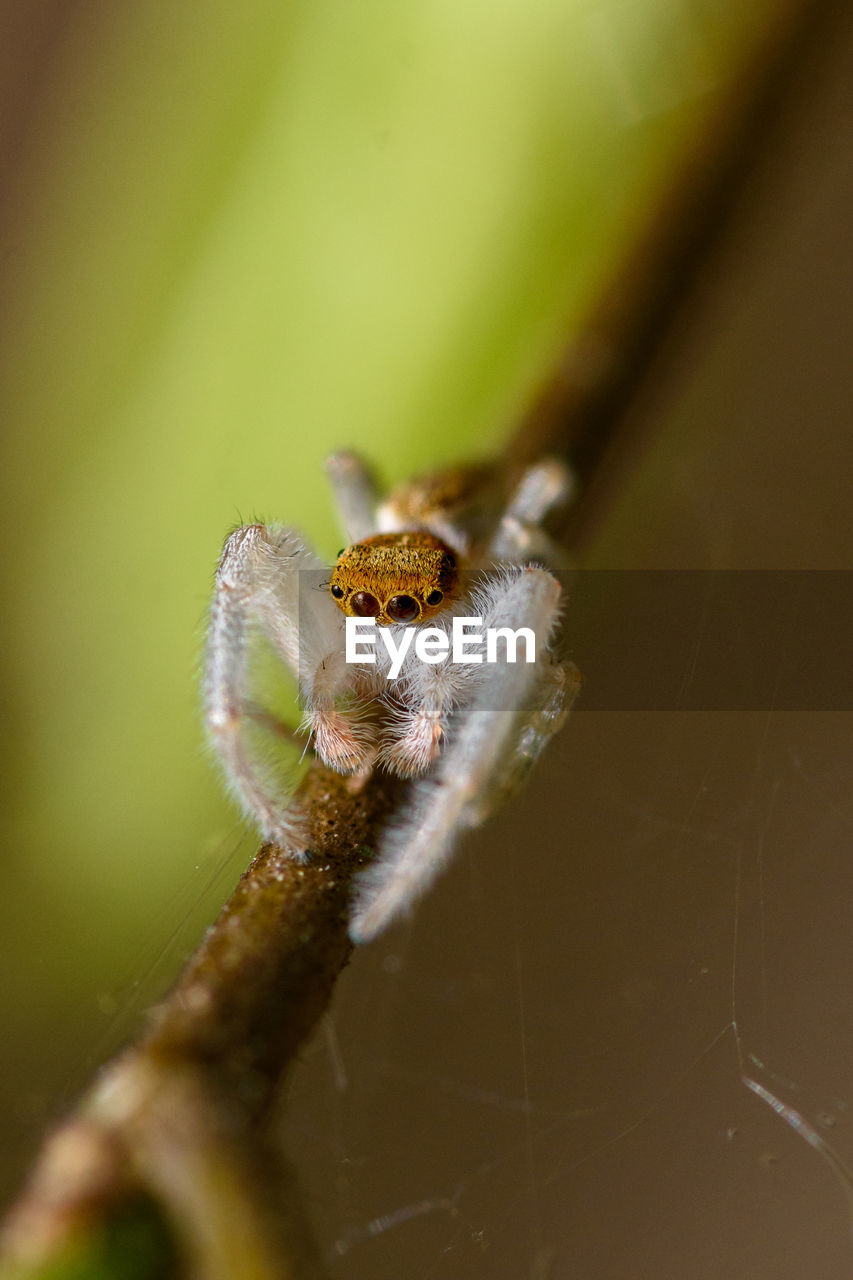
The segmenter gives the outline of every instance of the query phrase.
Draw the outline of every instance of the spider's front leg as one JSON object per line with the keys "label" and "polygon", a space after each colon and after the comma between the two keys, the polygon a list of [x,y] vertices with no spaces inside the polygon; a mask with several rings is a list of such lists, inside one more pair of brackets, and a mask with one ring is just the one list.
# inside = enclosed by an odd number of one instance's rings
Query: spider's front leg
{"label": "spider's front leg", "polygon": [[509,568],[486,583],[474,595],[475,612],[479,611],[486,628],[529,628],[535,633],[536,659],[533,663],[505,660],[479,670],[485,673],[474,693],[454,715],[450,739],[433,772],[414,783],[408,815],[384,831],[375,863],[359,876],[359,893],[349,932],[354,941],[362,942],[374,937],[426,890],[449,856],[459,829],[479,823],[565,719],[576,684],[552,658],[547,648],[558,614],[561,587],[555,576],[542,568]]}
{"label": "spider's front leg", "polygon": [[296,816],[288,811],[288,792],[270,765],[252,730],[259,722],[271,727],[272,718],[258,708],[250,693],[249,647],[252,630],[258,627],[268,635],[291,670],[297,671],[298,653],[296,583],[299,566],[314,567],[314,558],[294,533],[258,524],[238,528],[226,541],[217,571],[207,644],[203,685],[205,723],[232,792],[245,812],[260,828],[265,837],[298,854],[305,838]]}
{"label": "spider's front leg", "polygon": [[298,857],[304,852],[306,836],[302,820],[288,803],[291,794],[278,764],[270,761],[257,730],[266,729],[287,737],[292,734],[252,697],[251,642],[253,632],[263,632],[282,662],[298,677],[303,698],[313,710],[310,720],[319,754],[329,763],[345,771],[359,766],[368,748],[363,731],[335,707],[335,696],[343,691],[343,681],[331,682],[324,675],[324,655],[342,648],[341,624],[327,597],[311,590],[325,566],[295,533],[276,526],[252,525],[241,527],[227,539],[217,572],[206,655],[203,689],[206,725],[232,791],[246,813],[260,828],[264,836]]}

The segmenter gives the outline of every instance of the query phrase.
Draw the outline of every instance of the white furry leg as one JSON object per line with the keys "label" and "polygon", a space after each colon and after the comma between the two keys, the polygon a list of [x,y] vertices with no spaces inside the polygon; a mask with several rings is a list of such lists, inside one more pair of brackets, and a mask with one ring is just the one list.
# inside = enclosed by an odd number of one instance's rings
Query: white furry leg
{"label": "white furry leg", "polygon": [[568,504],[574,495],[576,484],[574,473],[565,462],[556,457],[547,457],[527,469],[523,474],[510,499],[507,509],[507,514],[528,525],[540,523],[555,508]]}
{"label": "white furry leg", "polygon": [[[306,712],[304,724],[310,728],[315,750],[326,764],[342,773],[355,773],[370,764],[376,752],[376,744],[373,726],[366,717],[363,703],[359,703],[353,696],[354,670],[346,664],[344,654],[336,650],[327,654],[318,665],[311,686],[310,696],[305,698]],[[351,700],[350,705],[345,704],[348,696]]]}
{"label": "white furry leg", "polygon": [[[546,571],[534,568],[511,571],[485,591],[483,615],[487,626],[531,626],[537,637],[537,661],[533,663],[505,661],[491,668],[472,700],[455,715],[450,743],[432,775],[416,782],[409,795],[410,812],[383,833],[375,863],[361,874],[349,933],[355,942],[365,942],[379,933],[421,895],[437,875],[448,858],[459,830],[481,821],[488,809],[482,798],[492,796],[519,753],[518,725],[530,701],[536,711],[547,707],[553,696],[553,686],[543,673],[550,659],[544,650],[557,614],[561,585]],[[561,722],[558,707],[546,713],[556,726]]]}
{"label": "white furry leg", "polygon": [[[314,565],[315,559],[296,536],[284,530],[257,525],[244,526],[228,537],[217,572],[203,682],[206,727],[234,796],[265,836],[296,857],[305,855],[306,831],[301,816],[288,804],[290,791],[278,768],[265,757],[257,736],[256,723],[265,717],[252,702],[249,685],[248,652],[250,631],[254,625],[268,632],[273,625],[269,610],[272,582],[291,581],[300,567]],[[298,647],[294,628],[272,636],[281,652],[294,658]]]}
{"label": "white furry leg", "polygon": [[421,664],[416,676],[411,678],[406,697],[406,709],[397,712],[391,722],[391,731],[387,735],[380,750],[378,760],[399,777],[415,777],[427,771],[441,752],[452,707],[458,696],[458,681],[454,679],[453,670],[445,663],[432,666]]}
{"label": "white furry leg", "polygon": [[378,495],[372,474],[362,460],[354,453],[342,451],[332,455],[325,461],[326,472],[331,482],[341,525],[351,543],[356,543],[376,532]]}
{"label": "white furry leg", "polygon": [[528,560],[537,560],[554,567],[562,566],[566,558],[562,549],[549,536],[541,526],[543,520],[552,510],[570,503],[575,491],[575,478],[569,467],[559,458],[546,458],[525,471],[512,495],[488,549],[488,557],[497,561],[521,562]]}

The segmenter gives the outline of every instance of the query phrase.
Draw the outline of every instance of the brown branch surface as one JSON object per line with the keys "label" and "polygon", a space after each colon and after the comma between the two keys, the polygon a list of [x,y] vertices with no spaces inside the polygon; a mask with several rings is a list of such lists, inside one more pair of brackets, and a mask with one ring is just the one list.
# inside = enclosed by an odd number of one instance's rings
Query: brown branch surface
{"label": "brown branch surface", "polygon": [[369,857],[377,831],[406,786],[383,775],[366,780],[345,779],[315,762],[294,799],[311,815],[313,859],[300,866],[269,843],[262,847],[168,997],[152,1011],[140,1042],[108,1067],[81,1102],[77,1114],[48,1141],[25,1192],[7,1220],[3,1244],[14,1274],[33,1274],[51,1259],[83,1253],[92,1258],[106,1246],[99,1227],[133,1207],[152,1242],[160,1237],[163,1257],[171,1248],[151,1202],[141,1199],[144,1190],[168,1210],[174,1244],[185,1271],[203,1277],[282,1277],[318,1274],[318,1264],[298,1216],[281,1222],[281,1199],[268,1194],[283,1178],[256,1138],[257,1125],[270,1103],[283,1072],[329,1002],[334,982],[352,952],[347,930],[352,877]]}
{"label": "brown branch surface", "polygon": [[346,779],[315,762],[295,799],[308,812],[311,826],[312,861],[300,865],[269,844],[263,845],[167,1000],[153,1012],[143,1043],[148,1052],[169,1059],[188,1059],[214,1070],[225,1090],[238,1090],[247,1113],[255,1118],[268,1103],[281,1075],[282,1064],[289,1062],[327,1004],[335,979],[352,951],[347,931],[352,877],[370,857],[378,825],[387,817],[405,786],[384,774],[362,780]]}

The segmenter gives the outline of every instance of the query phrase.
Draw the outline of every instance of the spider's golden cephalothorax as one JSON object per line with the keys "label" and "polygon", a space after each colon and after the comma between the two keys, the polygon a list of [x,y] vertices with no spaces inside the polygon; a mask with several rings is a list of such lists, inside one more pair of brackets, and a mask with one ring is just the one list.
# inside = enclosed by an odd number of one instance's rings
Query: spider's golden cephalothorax
{"label": "spider's golden cephalothorax", "polygon": [[446,544],[429,533],[416,531],[375,535],[342,550],[338,558],[329,583],[330,594],[344,613],[354,617],[373,617],[379,625],[423,622],[433,616],[450,602],[458,592],[458,577],[455,557]]}

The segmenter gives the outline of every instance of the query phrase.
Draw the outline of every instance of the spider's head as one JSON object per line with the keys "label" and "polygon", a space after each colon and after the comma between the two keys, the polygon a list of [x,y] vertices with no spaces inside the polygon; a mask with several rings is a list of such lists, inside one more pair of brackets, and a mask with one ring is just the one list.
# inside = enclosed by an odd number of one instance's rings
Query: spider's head
{"label": "spider's head", "polygon": [[444,542],[425,532],[375,535],[342,550],[332,571],[329,586],[331,596],[346,615],[357,617],[374,617],[379,625],[423,622],[432,617],[449,603],[459,591],[455,557]]}

